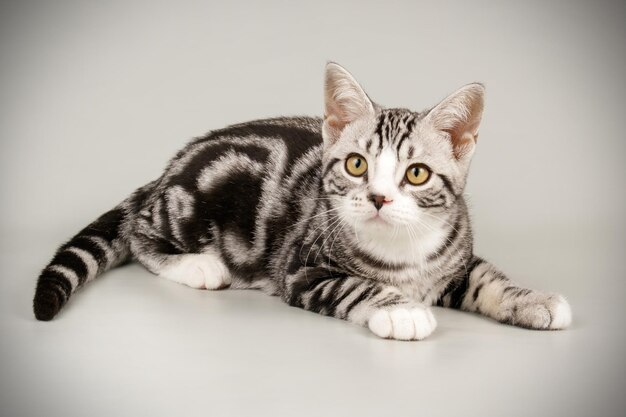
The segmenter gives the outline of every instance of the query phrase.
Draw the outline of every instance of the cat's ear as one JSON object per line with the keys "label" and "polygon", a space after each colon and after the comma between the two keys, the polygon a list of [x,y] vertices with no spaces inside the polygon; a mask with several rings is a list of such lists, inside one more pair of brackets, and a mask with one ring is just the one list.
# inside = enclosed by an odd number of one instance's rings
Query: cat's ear
{"label": "cat's ear", "polygon": [[324,141],[331,144],[337,141],[346,125],[360,118],[368,116],[373,116],[375,113],[374,105],[367,95],[351,74],[338,64],[331,62],[326,65],[324,90],[325,88],[325,108],[323,130]]}
{"label": "cat's ear", "polygon": [[440,103],[432,109],[426,117],[430,120],[434,127],[439,130],[449,134],[455,156],[458,160],[471,156],[478,138],[478,132],[484,105],[484,94],[485,90],[483,85],[478,83],[474,83],[466,85],[447,97]]}

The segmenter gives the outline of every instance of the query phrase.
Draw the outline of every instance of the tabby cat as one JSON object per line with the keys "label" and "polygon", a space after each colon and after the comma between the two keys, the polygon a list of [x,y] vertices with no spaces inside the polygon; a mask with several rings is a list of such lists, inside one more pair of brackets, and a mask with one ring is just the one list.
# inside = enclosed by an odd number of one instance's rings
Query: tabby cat
{"label": "tabby cat", "polygon": [[406,340],[422,340],[433,332],[437,324],[429,306],[436,305],[480,313],[501,322],[534,329],[563,329],[571,323],[571,308],[562,296],[518,287],[496,268],[473,253],[472,233],[463,192],[481,121],[484,91],[482,84],[465,85],[428,111],[416,112],[401,108],[385,108],[373,102],[348,71],[334,63],[327,64],[325,75],[325,118],[294,117],[252,121],[214,131],[193,140],[173,158],[160,178],[142,187],[62,245],[38,279],[33,309],[38,320],[51,320],[77,289],[107,270],[133,258],[155,274],[197,289],[254,288],[279,297],[290,305],[366,326],[379,337]]}

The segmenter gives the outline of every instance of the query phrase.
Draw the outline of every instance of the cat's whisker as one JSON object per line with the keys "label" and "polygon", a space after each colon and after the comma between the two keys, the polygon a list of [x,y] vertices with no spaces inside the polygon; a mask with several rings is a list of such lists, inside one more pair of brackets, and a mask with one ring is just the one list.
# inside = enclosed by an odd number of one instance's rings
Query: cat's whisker
{"label": "cat's whisker", "polygon": [[395,241],[396,236],[398,231],[398,225],[396,224],[394,224],[393,233],[392,231],[391,240],[394,241]]}
{"label": "cat's whisker", "polygon": [[333,254],[332,250],[335,242],[337,238],[341,232],[348,224],[348,222],[343,221],[342,224],[341,229],[336,233],[335,238],[331,244],[329,251],[328,264],[330,268],[332,254]]}
{"label": "cat's whisker", "polygon": [[[437,230],[433,226],[426,223],[418,219],[417,223],[429,229],[430,231],[434,232]],[[424,212],[424,213],[438,220],[442,221],[451,227],[455,231],[459,234],[459,230],[457,229],[451,224],[436,216],[434,216],[428,213]],[[450,238],[446,237],[445,239],[446,243],[450,244],[455,251],[459,254],[459,250],[456,244]],[[462,257],[461,259],[465,272],[468,273],[467,263]]]}
{"label": "cat's whisker", "polygon": [[355,219],[353,224],[354,234],[358,244],[360,244],[360,241],[358,236],[357,227],[357,219]]}
{"label": "cat's whisker", "polygon": [[415,264],[415,251],[414,244],[413,240],[414,240],[412,229],[412,227],[410,224],[406,224],[407,228],[406,228],[409,239],[409,244],[411,249],[410,251],[413,264],[414,262]]}
{"label": "cat's whisker", "polygon": [[328,221],[331,221],[336,219],[341,216],[337,213],[333,213],[329,215],[327,214],[329,213],[323,213],[329,216],[324,219],[318,219],[319,223],[313,230],[309,231],[307,235],[304,240],[305,242],[308,241],[315,232],[316,231],[327,224]]}
{"label": "cat's whisker", "polygon": [[338,211],[342,208],[340,207],[336,207],[338,208],[333,208],[326,210],[322,212],[309,217],[304,216],[306,217],[304,219],[294,223],[285,229],[290,230],[306,222],[310,222],[311,220],[319,217],[329,213]]}
{"label": "cat's whisker", "polygon": [[[318,230],[328,225],[328,222],[333,222],[341,216],[334,214],[333,216],[329,216],[326,220],[326,222],[320,222],[320,224],[308,233],[301,245],[299,255],[300,257],[302,254],[302,249],[303,249],[305,245],[315,233]],[[320,236],[318,236],[315,241],[310,245],[312,245],[318,240]],[[322,231],[320,234],[320,235],[324,232]]]}
{"label": "cat's whisker", "polygon": [[[321,231],[317,237],[311,244],[304,263],[305,269],[308,264],[308,260],[311,253],[312,249],[317,241],[318,241],[320,237],[322,237],[325,232],[336,224],[341,221],[341,219],[338,215],[337,218],[331,222],[331,224],[322,231]],[[306,275],[306,268],[305,270],[305,278],[308,279]]]}
{"label": "cat's whisker", "polygon": [[326,242],[332,238],[333,234],[339,228],[344,224],[344,220],[342,218],[339,223],[333,228],[326,238],[324,238],[314,258],[313,262],[316,262],[318,257],[320,253],[323,249]]}
{"label": "cat's whisker", "polygon": [[304,201],[322,201],[335,200],[336,202],[337,198],[335,197],[304,197],[299,199],[299,200]]}
{"label": "cat's whisker", "polygon": [[415,230],[411,224],[410,230],[414,238],[415,243],[417,247],[417,251],[414,251],[414,255],[416,252],[419,258],[418,260],[419,262],[420,270],[424,270],[424,256],[422,248],[420,241],[419,235],[416,229]]}

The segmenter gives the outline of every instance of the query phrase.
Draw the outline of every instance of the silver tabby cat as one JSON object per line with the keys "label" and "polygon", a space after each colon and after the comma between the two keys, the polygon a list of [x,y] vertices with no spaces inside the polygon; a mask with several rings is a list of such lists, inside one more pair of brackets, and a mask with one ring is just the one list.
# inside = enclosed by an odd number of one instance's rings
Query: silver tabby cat
{"label": "silver tabby cat", "polygon": [[418,341],[430,335],[437,326],[430,308],[431,304],[484,314],[501,322],[534,329],[562,329],[571,323],[571,310],[564,297],[519,287],[486,261],[474,255],[469,218],[463,192],[478,133],[483,106],[484,87],[479,84],[468,84],[425,112],[385,108],[373,102],[350,74],[336,63],[327,64],[325,78],[325,119],[299,117],[269,119],[234,125],[193,140],[171,160],[161,178],[142,187],[64,244],[38,279],[34,303],[35,318],[50,321],[78,288],[113,266],[134,259],[155,274],[197,289],[254,288],[279,297],[290,305],[366,326],[378,337]]}

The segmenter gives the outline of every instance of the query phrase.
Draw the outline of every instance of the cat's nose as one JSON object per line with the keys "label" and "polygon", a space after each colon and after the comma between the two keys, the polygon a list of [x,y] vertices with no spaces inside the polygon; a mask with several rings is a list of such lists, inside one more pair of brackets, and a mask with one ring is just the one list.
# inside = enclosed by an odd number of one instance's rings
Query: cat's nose
{"label": "cat's nose", "polygon": [[392,200],[387,199],[385,196],[381,195],[374,194],[370,194],[368,197],[369,199],[374,205],[377,210],[380,210],[385,203],[390,203]]}

